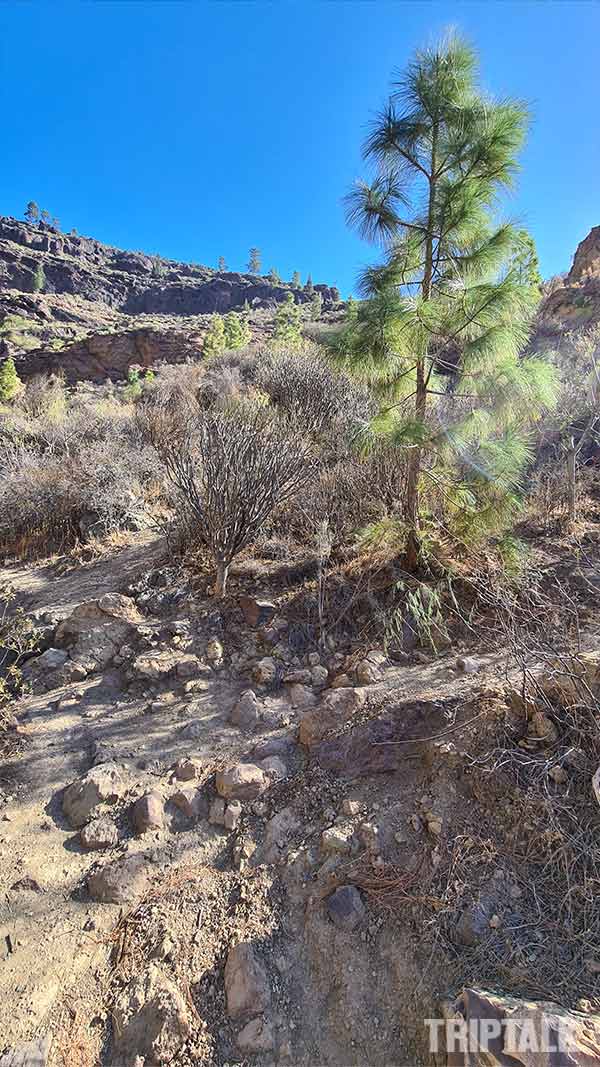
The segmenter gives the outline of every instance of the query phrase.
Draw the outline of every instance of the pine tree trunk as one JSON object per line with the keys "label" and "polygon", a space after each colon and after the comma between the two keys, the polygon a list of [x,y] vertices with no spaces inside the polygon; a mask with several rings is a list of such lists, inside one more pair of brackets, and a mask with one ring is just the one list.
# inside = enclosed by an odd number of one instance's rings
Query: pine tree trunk
{"label": "pine tree trunk", "polygon": [[217,561],[217,566],[214,590],[214,598],[222,598],[225,594],[229,568],[229,565],[221,561]]}
{"label": "pine tree trunk", "polygon": [[[406,505],[408,532],[405,561],[407,569],[414,571],[418,566],[420,550],[419,529],[419,485],[423,448],[417,443],[409,455],[406,489]],[[421,294],[424,301],[430,300],[431,295],[433,268],[433,232],[436,185],[436,163],[438,132],[435,123],[432,132],[431,167],[429,187],[427,236],[425,243],[424,273],[421,288]],[[427,379],[426,374],[427,346],[417,360],[416,373],[415,415],[417,422],[424,423],[427,407]]]}

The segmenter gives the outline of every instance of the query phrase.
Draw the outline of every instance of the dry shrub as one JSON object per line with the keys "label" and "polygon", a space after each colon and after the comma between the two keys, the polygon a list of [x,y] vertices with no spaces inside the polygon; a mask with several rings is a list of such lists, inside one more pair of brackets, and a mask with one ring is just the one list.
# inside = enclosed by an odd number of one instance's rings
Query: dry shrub
{"label": "dry shrub", "polygon": [[259,388],[268,396],[275,407],[312,433],[319,433],[335,424],[346,426],[367,418],[371,412],[371,404],[365,391],[350,380],[347,375],[335,371],[322,357],[317,346],[306,345],[300,352],[280,352],[276,354],[264,354],[260,362],[256,381]]}
{"label": "dry shrub", "polygon": [[178,499],[179,506],[191,520],[189,528],[214,559],[217,571],[215,592],[219,596],[225,592],[228,570],[233,558],[256,537],[276,505],[296,494],[309,474],[312,456],[309,445],[262,408],[245,403],[233,406],[224,411],[199,412],[185,419],[178,418],[176,411],[165,412],[165,421],[160,427],[159,414],[155,411],[151,430],[156,447]]}
{"label": "dry shrub", "polygon": [[0,549],[4,554],[41,555],[68,548],[89,531],[99,534],[121,528],[138,528],[147,521],[146,506],[163,474],[155,452],[143,443],[133,417],[134,407],[104,396],[99,402],[90,397],[65,398],[62,384],[51,378],[47,383],[47,396],[40,380],[25,390],[23,403],[3,418],[0,433]]}

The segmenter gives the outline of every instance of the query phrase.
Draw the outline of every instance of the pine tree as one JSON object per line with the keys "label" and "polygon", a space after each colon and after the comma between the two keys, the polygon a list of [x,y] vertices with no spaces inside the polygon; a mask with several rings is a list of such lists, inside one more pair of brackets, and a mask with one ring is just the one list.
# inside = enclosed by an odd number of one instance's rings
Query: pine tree
{"label": "pine tree", "polygon": [[309,273],[307,280],[305,284],[304,289],[307,294],[312,296],[314,291],[314,287],[311,275]]}
{"label": "pine tree", "polygon": [[45,209],[41,211],[41,221],[45,224],[49,225],[51,221],[51,217],[49,212]]}
{"label": "pine tree", "polygon": [[60,219],[56,217],[53,217],[51,221],[54,228],[60,231]]}
{"label": "pine tree", "polygon": [[297,288],[301,288],[302,286],[301,280],[301,276],[299,271],[294,271],[291,282],[292,287]]}
{"label": "pine tree", "polygon": [[19,378],[13,358],[9,356],[0,366],[0,402],[6,402],[11,400],[20,391],[22,384]]}
{"label": "pine tree", "polygon": [[225,325],[222,316],[218,314],[211,315],[209,328],[204,338],[203,353],[204,357],[212,357],[220,354],[226,349],[226,342]]}
{"label": "pine tree", "polygon": [[288,292],[284,301],[278,305],[275,315],[275,328],[274,335],[275,339],[293,345],[297,344],[301,339],[301,325],[302,319],[301,310],[299,306],[295,304],[292,293]]}
{"label": "pine tree", "polygon": [[373,181],[359,183],[347,198],[348,220],[366,238],[384,247],[384,263],[364,270],[360,288],[366,298],[354,329],[343,334],[345,360],[375,387],[382,401],[381,412],[371,428],[371,439],[383,435],[405,449],[407,472],[403,520],[407,529],[406,564],[414,569],[420,556],[420,497],[425,484],[441,494],[454,518],[473,534],[508,523],[517,503],[522,468],[528,457],[527,427],[545,404],[552,404],[555,390],[551,369],[540,360],[519,357],[527,338],[534,301],[532,289],[510,265],[517,235],[511,225],[496,225],[493,213],[499,192],[511,185],[527,123],[526,108],[514,100],[495,102],[478,90],[475,53],[456,37],[433,50],[418,53],[392,91],[388,104],[375,120],[365,146],[365,158],[375,165]]}
{"label": "pine tree", "polygon": [[32,282],[32,286],[33,292],[40,292],[44,290],[46,282],[45,271],[42,263],[38,263],[35,269]]}
{"label": "pine tree", "polygon": [[220,272],[227,272],[227,266],[225,258],[221,255],[218,259],[218,263],[217,270]]}
{"label": "pine tree", "polygon": [[250,328],[245,316],[238,314],[231,310],[225,317],[224,321],[225,337],[225,347],[228,349],[235,349],[245,347],[251,340],[251,333]]}
{"label": "pine tree", "polygon": [[277,270],[273,266],[269,272],[268,278],[271,284],[276,285],[281,284],[281,278]]}
{"label": "pine tree", "polygon": [[322,312],[322,297],[320,292],[314,292],[310,306],[310,316],[313,321],[320,319]]}
{"label": "pine tree", "polygon": [[351,294],[346,303],[345,312],[346,322],[351,325],[354,325],[358,319],[358,303]]}
{"label": "pine tree", "polygon": [[250,273],[256,274],[260,274],[261,268],[261,254],[259,249],[254,247],[250,249],[248,266],[247,268]]}
{"label": "pine tree", "polygon": [[39,222],[40,216],[40,209],[37,203],[31,200],[27,205],[24,216],[27,221],[35,226]]}

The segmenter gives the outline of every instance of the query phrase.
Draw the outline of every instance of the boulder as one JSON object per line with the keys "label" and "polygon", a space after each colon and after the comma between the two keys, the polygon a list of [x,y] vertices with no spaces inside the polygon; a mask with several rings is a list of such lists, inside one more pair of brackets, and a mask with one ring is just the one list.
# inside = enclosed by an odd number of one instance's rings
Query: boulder
{"label": "boulder", "polygon": [[101,850],[113,847],[118,843],[119,836],[117,827],[113,821],[106,817],[99,817],[92,820],[80,830],[79,838],[83,847],[89,850]]}
{"label": "boulder", "polygon": [[229,717],[231,722],[240,727],[249,728],[253,726],[258,722],[260,711],[260,705],[255,693],[252,689],[247,689],[241,695],[231,712]]}
{"label": "boulder", "polygon": [[64,791],[62,803],[63,812],[73,828],[80,829],[86,824],[95,808],[102,803],[114,803],[127,791],[128,783],[123,769],[119,764],[106,762],[95,766],[82,777],[74,782]]}
{"label": "boulder", "polygon": [[132,1067],[136,1057],[141,1057],[145,1067],[156,1067],[171,1062],[191,1033],[190,1013],[185,997],[170,978],[166,977],[155,964],[151,964],[143,974],[132,979],[116,1000],[113,1008],[114,1028],[113,1054],[116,1062]]}
{"label": "boulder", "polygon": [[555,1003],[529,1000],[472,988],[463,990],[457,1000],[443,1005],[444,1016],[454,1023],[463,1022],[467,1035],[473,1035],[469,1045],[484,1037],[490,1022],[496,1029],[496,1034],[486,1040],[485,1047],[473,1048],[469,1051],[461,1051],[458,1043],[448,1052],[447,1061],[457,1067],[468,1067],[485,1062],[488,1067],[549,1067],[556,1067],[567,1064],[571,1067],[592,1067],[600,1061],[600,1016],[596,1013],[571,1012]]}
{"label": "boulder", "polygon": [[50,648],[40,655],[29,660],[23,665],[22,672],[23,680],[33,687],[38,687],[45,690],[53,688],[60,684],[62,678],[59,674],[64,668],[68,659],[68,653],[62,649]]}
{"label": "boulder", "polygon": [[199,788],[191,787],[186,787],[180,789],[170,797],[173,804],[189,818],[201,818],[206,817],[208,805],[207,799]]}
{"label": "boulder", "polygon": [[270,1005],[270,988],[266,971],[258,957],[254,946],[249,942],[241,942],[229,951],[225,967],[225,987],[228,1015],[234,1019],[244,1015],[256,1015],[265,1011]]}
{"label": "boulder", "polygon": [[253,763],[239,763],[218,772],[216,776],[216,788],[218,793],[227,799],[252,800],[259,796],[267,789],[269,782],[268,778],[263,769]]}
{"label": "boulder", "polygon": [[87,881],[88,892],[93,900],[104,903],[124,904],[133,902],[145,893],[149,887],[150,879],[148,864],[142,856],[133,854],[121,858],[91,873]]}
{"label": "boulder", "polygon": [[161,830],[164,826],[164,805],[163,798],[156,791],[152,791],[136,799],[132,807],[132,819],[136,830],[138,834],[142,834],[150,830]]}
{"label": "boulder", "polygon": [[366,915],[366,911],[360,893],[354,885],[346,885],[338,888],[327,898],[327,912],[334,925],[343,931],[353,931],[362,923]]}
{"label": "boulder", "polygon": [[342,688],[328,691],[319,707],[304,714],[300,722],[299,735],[300,742],[309,747],[321,740],[327,733],[344,725],[353,717],[354,713],[362,707],[365,701],[365,695],[361,690],[353,688]]}

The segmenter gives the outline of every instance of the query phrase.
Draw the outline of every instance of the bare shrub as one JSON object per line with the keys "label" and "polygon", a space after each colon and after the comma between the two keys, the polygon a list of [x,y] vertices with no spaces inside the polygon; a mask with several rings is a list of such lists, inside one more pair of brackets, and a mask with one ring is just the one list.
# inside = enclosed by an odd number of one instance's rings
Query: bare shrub
{"label": "bare shrub", "polygon": [[204,412],[189,419],[184,427],[180,425],[156,442],[170,479],[186,509],[192,514],[200,540],[212,555],[216,565],[215,596],[222,596],[225,592],[229,567],[233,559],[258,533],[275,506],[294,495],[304,483],[310,471],[311,451],[301,438],[288,432],[264,410],[247,405],[223,411]]}

